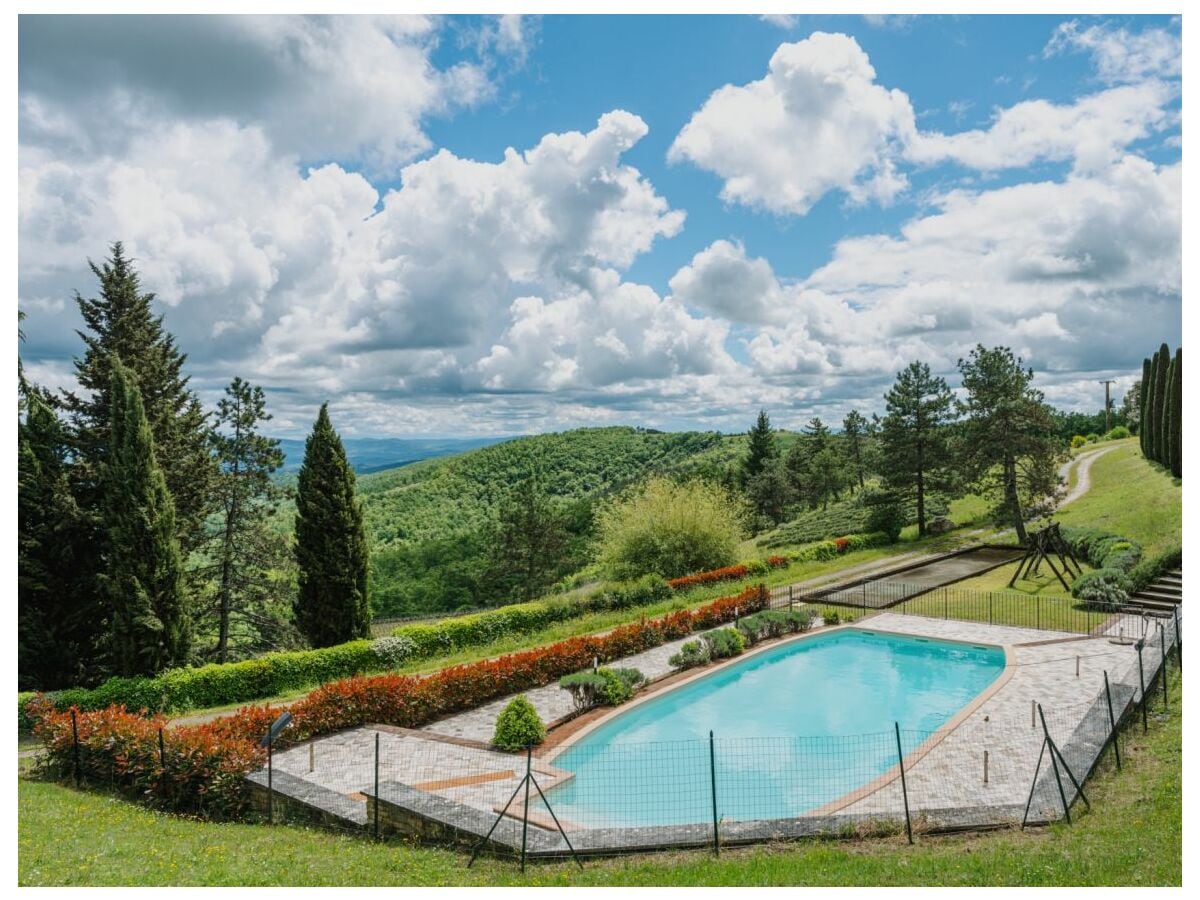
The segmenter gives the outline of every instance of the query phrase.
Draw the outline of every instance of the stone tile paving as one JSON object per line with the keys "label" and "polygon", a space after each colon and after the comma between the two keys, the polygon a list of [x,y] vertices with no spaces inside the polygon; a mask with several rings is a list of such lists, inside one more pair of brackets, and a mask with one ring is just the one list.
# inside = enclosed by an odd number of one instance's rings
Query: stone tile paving
{"label": "stone tile paving", "polygon": [[[881,612],[858,623],[863,628],[1009,647],[1011,676],[998,691],[982,703],[907,771],[909,798],[914,813],[952,808],[1019,809],[1025,805],[1043,733],[1031,719],[1031,700],[1042,704],[1056,742],[1065,742],[1103,687],[1104,670],[1114,683],[1137,684],[1137,655],[1133,647],[1114,644],[1105,636],[1081,639],[1076,635]],[[525,761],[519,756],[452,742],[464,739],[486,742],[493,733],[495,717],[509,699],[504,699],[425,727],[425,734],[380,732],[380,782],[399,782],[487,811],[505,803],[518,783]],[[349,796],[371,789],[374,782],[374,730],[361,727],[314,741],[311,760],[307,743],[275,755],[278,769]],[[902,817],[901,785],[895,780],[866,797],[836,810],[838,816]],[[667,660],[686,638],[619,661],[619,665],[636,667],[652,679],[671,672]],[[554,684],[526,692],[545,721],[570,712],[570,697]],[[535,760],[535,770],[544,789],[552,788],[563,774]],[[1157,666],[1157,650],[1147,650],[1146,672]],[[1125,635],[1140,627],[1139,620],[1125,620]],[[983,750],[988,751],[988,782],[983,783]]]}
{"label": "stone tile paving", "polygon": [[[1013,674],[1001,689],[979,705],[907,773],[910,806],[915,810],[955,807],[1025,805],[1044,736],[1039,722],[1033,718],[1033,701],[1042,704],[1055,741],[1063,745],[1103,688],[1104,670],[1114,683],[1137,678],[1137,656],[1134,648],[1110,643],[1107,637],[1020,646],[1055,639],[1056,633],[886,613],[869,620],[872,628],[938,638],[1008,645]],[[903,810],[898,780],[847,808],[843,812],[873,814]],[[983,752],[988,751],[988,782],[983,783]],[[1078,635],[1057,634],[1063,639]],[[1076,677],[1076,657],[1080,668]]]}
{"label": "stone tile paving", "polygon": [[[508,696],[478,708],[426,725],[422,730],[437,734],[488,742],[494,734],[496,718],[513,697]],[[692,635],[620,660],[608,665],[637,668],[648,679],[653,680],[673,672],[668,660],[686,641],[697,639]],[[525,692],[544,722],[553,722],[569,714],[573,709],[570,694],[554,683]]]}

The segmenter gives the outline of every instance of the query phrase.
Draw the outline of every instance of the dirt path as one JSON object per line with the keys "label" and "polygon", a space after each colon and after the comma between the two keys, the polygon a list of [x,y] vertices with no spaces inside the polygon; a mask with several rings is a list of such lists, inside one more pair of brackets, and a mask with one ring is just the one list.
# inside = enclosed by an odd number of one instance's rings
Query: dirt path
{"label": "dirt path", "polygon": [[1069,482],[1069,473],[1072,466],[1077,466],[1077,478],[1075,486],[1071,488],[1057,505],[1058,509],[1078,499],[1088,492],[1091,486],[1090,473],[1091,466],[1097,458],[1115,449],[1115,445],[1093,450],[1083,454],[1063,465],[1060,471],[1060,475]]}

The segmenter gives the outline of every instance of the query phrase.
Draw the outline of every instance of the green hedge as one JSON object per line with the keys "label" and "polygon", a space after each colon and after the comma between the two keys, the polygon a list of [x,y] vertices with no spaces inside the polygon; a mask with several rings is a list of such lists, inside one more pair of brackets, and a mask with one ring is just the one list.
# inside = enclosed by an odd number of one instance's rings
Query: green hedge
{"label": "green hedge", "polygon": [[[593,612],[631,608],[659,602],[673,596],[665,581],[654,575],[636,581],[614,584],[595,594],[572,598],[557,597],[429,623],[398,626],[388,638],[355,641],[323,649],[275,653],[240,662],[171,670],[152,678],[112,678],[93,689],[73,688],[46,694],[58,709],[95,710],[119,703],[131,710],[174,713],[257,700],[360,674],[392,670],[410,661],[435,657],[468,647],[485,645],[503,637],[525,634]],[[18,725],[26,730],[31,726],[24,706],[35,694],[18,695]]]}
{"label": "green hedge", "polygon": [[1071,585],[1071,595],[1084,601],[1111,604],[1119,601],[1122,594],[1127,594],[1135,589],[1131,572],[1141,561],[1142,547],[1134,541],[1100,529],[1063,527],[1061,534],[1075,556],[1086,561],[1094,570],[1077,577]]}

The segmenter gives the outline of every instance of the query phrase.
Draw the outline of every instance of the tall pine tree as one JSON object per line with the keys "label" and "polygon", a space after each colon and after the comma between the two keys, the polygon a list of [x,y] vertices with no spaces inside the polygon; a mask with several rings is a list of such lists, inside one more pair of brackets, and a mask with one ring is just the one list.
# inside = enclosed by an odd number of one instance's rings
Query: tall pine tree
{"label": "tall pine tree", "polygon": [[86,327],[79,334],[85,345],[84,355],[75,361],[76,377],[83,391],[66,393],[63,401],[73,424],[75,451],[73,473],[78,501],[85,509],[99,511],[99,477],[108,451],[112,401],[110,361],[119,357],[138,384],[160,467],[176,507],[176,535],[185,557],[202,542],[204,520],[213,507],[212,484],[216,468],[209,449],[207,418],[182,369],[187,357],[175,345],[174,337],[164,330],[162,317],[153,313],[154,294],[142,291],[137,273],[119,241],[111,246],[111,258],[100,265],[88,262],[100,285],[99,297],[86,299],[76,292],[76,302]]}
{"label": "tall pine tree", "polygon": [[1171,449],[1171,471],[1177,477],[1181,477],[1182,473],[1182,348],[1177,348],[1172,368],[1172,379],[1169,441]]}
{"label": "tall pine tree", "polygon": [[1005,346],[986,349],[980,344],[959,366],[967,396],[958,406],[964,415],[961,459],[966,478],[975,483],[980,493],[994,498],[997,517],[1013,526],[1020,542],[1024,544],[1027,538],[1025,519],[1032,508],[1053,495],[1059,484],[1058,467],[1066,452],[1055,435],[1052,412],[1045,403],[1042,393],[1032,386],[1033,372]]}
{"label": "tall pine tree", "polygon": [[898,373],[896,382],[886,395],[886,413],[880,427],[879,469],[887,489],[896,496],[912,499],[915,503],[919,535],[927,534],[926,502],[930,493],[946,490],[952,480],[952,462],[948,427],[954,417],[954,398],[944,378],[933,376],[927,363],[914,362]]}
{"label": "tall pine tree", "polygon": [[306,444],[304,460],[298,476],[296,505],[295,550],[299,571],[299,587],[294,609],[296,625],[314,647],[327,646],[369,636],[371,619],[368,595],[368,552],[361,506],[355,495],[355,476],[346,459],[344,448],[328,417],[327,405],[323,405]]}
{"label": "tall pine tree", "polygon": [[270,477],[285,461],[278,441],[260,434],[261,423],[269,421],[263,389],[235,377],[218,404],[212,444],[220,468],[215,483],[220,508],[210,525],[208,556],[214,563],[215,600],[206,612],[215,622],[217,639],[213,654],[218,663],[228,660],[232,642],[249,651],[272,649],[280,645],[280,635],[286,631],[282,591],[286,585],[279,572],[288,567],[286,540],[271,527],[270,519],[283,492]]}
{"label": "tall pine tree", "polygon": [[856,410],[852,410],[843,420],[843,436],[850,470],[860,489],[865,486],[866,454],[865,446],[869,425],[868,420]]}
{"label": "tall pine tree", "polygon": [[530,475],[520,480],[499,504],[497,523],[491,530],[487,581],[495,590],[494,596],[503,601],[514,599],[528,601],[538,596],[563,573],[562,568],[568,556],[570,537],[563,515],[553,505],[536,476]]}
{"label": "tall pine tree", "polygon": [[174,505],[156,458],[153,437],[135,377],[115,358],[110,363],[108,452],[100,475],[102,519],[106,552],[105,568],[101,580],[110,615],[111,660],[118,675],[149,675],[187,662],[191,636],[191,623],[182,588],[182,562],[177,536]]}
{"label": "tall pine tree", "polygon": [[760,410],[755,425],[748,431],[748,446],[747,453],[742,462],[741,473],[743,485],[763,472],[779,455],[778,445],[767,414],[764,410]]}

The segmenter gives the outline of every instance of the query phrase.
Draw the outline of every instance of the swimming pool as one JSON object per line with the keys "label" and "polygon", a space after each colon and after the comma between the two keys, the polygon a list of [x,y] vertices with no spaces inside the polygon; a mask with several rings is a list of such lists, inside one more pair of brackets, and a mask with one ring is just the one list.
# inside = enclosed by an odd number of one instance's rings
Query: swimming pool
{"label": "swimming pool", "polygon": [[1006,666],[1004,649],[852,629],[840,629],[794,640],[756,654],[626,710],[582,736],[549,762],[575,776],[548,795],[558,817],[584,827],[671,825],[711,822],[714,773],[719,816],[739,820],[789,818],[813,811],[865,785],[894,766],[897,759],[894,723],[899,723],[906,755],[997,679]]}

